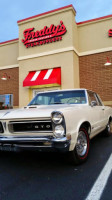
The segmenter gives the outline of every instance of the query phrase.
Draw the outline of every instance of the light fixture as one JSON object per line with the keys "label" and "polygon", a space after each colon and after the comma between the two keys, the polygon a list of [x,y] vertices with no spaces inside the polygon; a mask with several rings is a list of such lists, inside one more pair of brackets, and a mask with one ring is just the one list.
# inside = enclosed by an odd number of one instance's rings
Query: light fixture
{"label": "light fixture", "polygon": [[103,65],[108,66],[112,65],[112,64],[109,59],[107,56],[107,62]]}
{"label": "light fixture", "polygon": [[7,73],[4,73],[1,79],[4,80],[10,79],[10,76],[7,75]]}

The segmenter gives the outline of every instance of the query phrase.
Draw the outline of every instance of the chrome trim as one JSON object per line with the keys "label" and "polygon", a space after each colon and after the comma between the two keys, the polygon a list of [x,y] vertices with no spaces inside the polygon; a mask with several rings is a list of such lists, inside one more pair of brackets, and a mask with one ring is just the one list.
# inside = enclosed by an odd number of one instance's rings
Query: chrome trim
{"label": "chrome trim", "polygon": [[50,130],[46,131],[40,131],[36,130],[34,131],[27,131],[17,132],[13,132],[9,131],[13,134],[18,134],[31,133],[36,133],[34,134],[39,133],[37,134],[42,133],[53,133],[53,131],[48,131]]}
{"label": "chrome trim", "polygon": [[57,142],[63,142],[70,141],[65,137],[61,138],[54,138],[50,141]]}
{"label": "chrome trim", "polygon": [[30,145],[24,145],[18,144],[14,144],[14,147],[18,147],[27,148],[37,148],[35,147],[42,148],[47,148],[45,147],[50,148],[53,146],[51,145],[47,146],[49,145],[42,145],[44,146],[38,145],[34,145],[36,146]]}
{"label": "chrome trim", "polygon": [[39,122],[37,123],[42,122],[52,122],[50,120],[48,121],[49,120],[42,121],[38,120],[40,121],[36,120],[34,121],[28,120],[26,121],[13,121],[9,122],[9,125],[12,124],[27,123],[35,123]]}
{"label": "chrome trim", "polygon": [[[19,121],[21,121],[19,120],[24,121],[32,121],[32,118],[5,118],[5,120],[7,120],[11,122],[12,121],[16,121],[14,122]],[[41,121],[46,120],[51,120],[51,117],[33,117],[33,120],[38,120],[40,121],[43,120]]]}
{"label": "chrome trim", "polygon": [[24,141],[29,142],[47,142],[45,141],[52,142],[65,142],[69,140],[65,137],[58,139],[60,138],[55,138],[48,136],[50,137],[35,137],[25,136],[27,137],[23,136],[25,137],[20,136],[16,137],[18,136],[0,136],[0,142],[12,142],[10,141],[15,142],[13,141],[17,142],[21,141],[22,142],[26,142]]}

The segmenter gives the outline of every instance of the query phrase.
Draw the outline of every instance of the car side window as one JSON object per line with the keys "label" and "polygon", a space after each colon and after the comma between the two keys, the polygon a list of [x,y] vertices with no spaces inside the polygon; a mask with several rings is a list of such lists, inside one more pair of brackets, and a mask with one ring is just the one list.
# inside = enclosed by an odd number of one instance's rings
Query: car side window
{"label": "car side window", "polygon": [[98,101],[96,97],[95,93],[94,93],[90,91],[88,91],[88,96],[89,104],[90,106],[92,101],[96,102],[96,106],[98,106],[98,104],[99,106]]}
{"label": "car side window", "polygon": [[103,106],[103,105],[98,95],[96,94],[97,99],[99,106]]}

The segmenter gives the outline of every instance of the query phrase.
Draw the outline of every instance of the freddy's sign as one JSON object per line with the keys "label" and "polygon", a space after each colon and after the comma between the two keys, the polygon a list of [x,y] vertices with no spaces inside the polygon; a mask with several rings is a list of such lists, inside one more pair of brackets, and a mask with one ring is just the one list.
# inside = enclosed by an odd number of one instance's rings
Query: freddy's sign
{"label": "freddy's sign", "polygon": [[64,26],[63,21],[60,21],[60,25],[55,26],[54,24],[50,24],[52,25],[49,27],[45,26],[42,30],[38,31],[38,30],[34,32],[34,28],[31,28],[24,30],[23,35],[24,35],[24,39],[22,39],[22,41],[27,48],[30,47],[39,46],[41,45],[50,43],[62,40],[62,37],[66,32],[67,31],[65,25]]}
{"label": "freddy's sign", "polygon": [[108,34],[109,37],[112,37],[112,29],[109,29]]}

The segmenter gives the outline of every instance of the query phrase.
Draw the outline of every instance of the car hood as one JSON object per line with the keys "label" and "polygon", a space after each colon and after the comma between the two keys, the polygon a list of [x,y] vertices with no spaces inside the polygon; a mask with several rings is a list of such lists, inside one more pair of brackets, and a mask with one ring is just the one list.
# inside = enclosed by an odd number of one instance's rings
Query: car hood
{"label": "car hood", "polygon": [[5,110],[7,109],[3,110],[0,110],[0,120],[2,118],[9,113],[14,112],[16,110],[12,109]]}
{"label": "car hood", "polygon": [[83,106],[77,105],[72,105],[74,104],[70,105],[66,104],[61,105],[63,104],[59,105],[44,105],[32,106],[28,106],[24,108],[13,110],[6,110],[0,111],[0,119],[23,119],[27,118],[25,119],[31,118],[29,119],[34,118],[47,118],[51,117],[51,113],[54,111],[59,111],[63,113],[68,111],[72,109],[72,110],[74,109],[76,110],[82,107]]}

